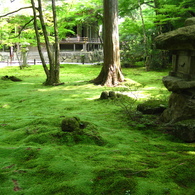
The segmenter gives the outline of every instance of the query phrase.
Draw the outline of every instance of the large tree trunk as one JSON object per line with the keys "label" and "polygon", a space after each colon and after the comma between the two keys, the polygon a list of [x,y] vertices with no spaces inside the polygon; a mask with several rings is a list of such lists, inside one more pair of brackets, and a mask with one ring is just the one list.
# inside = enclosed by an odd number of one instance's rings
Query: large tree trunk
{"label": "large tree trunk", "polygon": [[121,72],[119,43],[118,26],[118,0],[104,0],[104,63],[100,73],[98,77],[92,81],[96,84],[99,84],[109,86],[114,86],[120,84],[118,83],[124,81],[124,78]]}

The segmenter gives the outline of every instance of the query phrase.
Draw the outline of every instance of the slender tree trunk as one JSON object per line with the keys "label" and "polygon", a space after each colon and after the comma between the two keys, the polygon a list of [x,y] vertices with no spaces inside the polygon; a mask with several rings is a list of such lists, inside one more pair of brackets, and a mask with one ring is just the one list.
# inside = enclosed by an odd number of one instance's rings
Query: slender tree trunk
{"label": "slender tree trunk", "polygon": [[54,46],[54,77],[55,83],[59,83],[60,82],[59,79],[60,68],[59,51],[60,51],[59,42],[58,31],[57,20],[56,9],[55,0],[52,0],[52,10],[53,14],[54,28],[55,43]]}
{"label": "slender tree trunk", "polygon": [[41,59],[42,65],[43,66],[47,79],[49,76],[49,71],[44,58],[42,50],[41,45],[40,37],[38,29],[37,20],[36,8],[35,5],[34,0],[31,0],[32,8],[33,8],[34,22],[34,27],[37,41],[37,45],[39,54]]}
{"label": "slender tree trunk", "polygon": [[141,19],[142,23],[143,34],[144,42],[144,49],[145,59],[145,63],[146,71],[149,71],[150,58],[149,49],[148,39],[147,37],[145,25],[143,14],[140,0],[138,0],[138,2],[140,14]]}
{"label": "slender tree trunk", "polygon": [[38,4],[39,16],[42,29],[44,37],[46,48],[48,54],[49,62],[51,63],[50,66],[50,70],[53,66],[54,60],[52,56],[51,46],[50,43],[48,33],[46,27],[46,25],[44,19],[42,7],[42,0],[38,0]]}
{"label": "slender tree trunk", "polygon": [[[58,38],[57,21],[56,11],[55,0],[52,0],[52,7],[54,26],[55,43],[54,46],[54,53],[51,48],[52,47],[53,47],[50,43],[48,33],[44,19],[42,5],[42,0],[38,0],[38,8],[35,7],[35,5],[34,0],[31,0],[32,8],[33,6],[34,21],[34,25],[36,36],[38,49],[39,53],[42,63],[44,70],[46,74],[46,81],[43,83],[46,85],[57,85],[60,83],[59,78],[60,63],[59,60],[59,42]],[[49,69],[48,67],[43,56],[43,54],[41,46],[40,37],[37,24],[37,17],[36,10],[40,11],[39,12],[39,17],[41,25],[41,28],[43,32],[46,48],[49,61]]]}
{"label": "slender tree trunk", "polygon": [[48,34],[46,27],[46,25],[44,19],[42,5],[42,0],[38,0],[38,5],[39,15],[41,26],[43,32],[46,48],[49,61],[49,76],[47,77],[45,82],[43,83],[46,85],[53,85],[54,81],[55,83],[53,75],[54,73],[54,55],[52,55],[51,47]]}
{"label": "slender tree trunk", "polygon": [[96,84],[99,84],[109,86],[114,86],[119,84],[119,82],[125,81],[121,71],[120,58],[119,42],[118,27],[118,0],[104,0],[104,63],[100,73],[98,77],[92,81]]}

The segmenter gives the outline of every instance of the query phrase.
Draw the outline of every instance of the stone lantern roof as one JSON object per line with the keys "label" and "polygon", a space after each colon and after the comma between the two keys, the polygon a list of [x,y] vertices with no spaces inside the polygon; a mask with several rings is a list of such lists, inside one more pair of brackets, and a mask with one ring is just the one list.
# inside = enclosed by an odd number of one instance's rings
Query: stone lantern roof
{"label": "stone lantern roof", "polygon": [[182,27],[178,29],[165,33],[164,33],[160,35],[155,38],[157,48],[159,49],[168,50],[195,50],[195,17],[191,18],[188,18],[185,22],[185,27]]}
{"label": "stone lantern roof", "polygon": [[[160,49],[172,51],[172,70],[169,75],[170,76],[176,77],[182,79],[186,81],[195,81],[195,17],[191,18],[190,18],[185,21],[185,27],[180,28],[160,35],[155,38],[157,48]],[[194,89],[195,85],[194,84],[192,87],[190,82],[190,86]],[[187,85],[185,89],[189,88]],[[181,90],[180,88],[177,89]],[[175,79],[177,78],[172,78]]]}

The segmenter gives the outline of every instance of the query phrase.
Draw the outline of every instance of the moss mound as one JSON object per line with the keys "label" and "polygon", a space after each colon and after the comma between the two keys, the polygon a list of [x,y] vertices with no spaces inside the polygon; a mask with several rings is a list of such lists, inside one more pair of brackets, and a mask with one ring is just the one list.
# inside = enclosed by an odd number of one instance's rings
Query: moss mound
{"label": "moss mound", "polygon": [[127,177],[123,172],[113,169],[111,169],[107,168],[109,169],[104,169],[96,171],[96,177],[94,181],[94,193],[97,194],[101,194],[114,195],[118,194],[119,195],[130,194],[134,192],[136,185],[137,185],[135,180],[133,179],[135,178]]}
{"label": "moss mound", "polygon": [[101,136],[99,135],[97,127],[95,125],[88,123],[90,122],[81,121],[80,118],[76,117],[68,117],[64,119],[63,119],[61,124],[61,128],[63,132],[64,133],[60,133],[60,136],[66,140],[71,140],[76,143],[94,143],[98,145],[104,145],[104,142]]}

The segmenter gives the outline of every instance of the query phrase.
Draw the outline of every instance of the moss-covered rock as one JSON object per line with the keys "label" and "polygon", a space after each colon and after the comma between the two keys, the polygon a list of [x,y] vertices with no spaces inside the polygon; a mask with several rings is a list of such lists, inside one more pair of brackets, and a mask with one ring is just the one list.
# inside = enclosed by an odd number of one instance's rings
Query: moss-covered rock
{"label": "moss-covered rock", "polygon": [[15,82],[22,81],[22,80],[14,76],[9,76],[7,75],[0,78],[3,80],[10,80]]}
{"label": "moss-covered rock", "polygon": [[109,98],[114,99],[117,97],[116,93],[113,91],[109,91]]}
{"label": "moss-covered rock", "polygon": [[118,98],[124,97],[128,97],[126,95],[113,91],[106,92],[108,91],[103,91],[101,94],[99,99],[102,100],[109,99],[114,100]]}
{"label": "moss-covered rock", "polygon": [[171,125],[172,130],[172,134],[182,140],[186,142],[194,142],[195,140],[195,119],[190,119],[192,120],[186,120],[180,121],[176,123]]}
{"label": "moss-covered rock", "polygon": [[163,103],[162,101],[158,100],[149,100],[143,103],[138,105],[137,108],[138,111],[143,113],[144,114],[161,114],[166,108],[166,107]]}
{"label": "moss-covered rock", "polygon": [[68,117],[64,119],[63,119],[61,124],[61,128],[64,133],[60,134],[58,133],[59,136],[58,137],[68,143],[68,142],[77,143],[94,143],[98,145],[104,145],[105,142],[104,141],[100,135],[99,136],[98,130],[96,126],[90,123],[85,121],[81,121],[80,118],[76,117]]}
{"label": "moss-covered rock", "polygon": [[101,100],[106,99],[110,98],[109,97],[109,93],[107,91],[103,91],[100,96],[100,98]]}
{"label": "moss-covered rock", "polygon": [[169,98],[169,105],[167,109],[163,112],[160,118],[161,121],[167,123],[174,123],[180,121],[186,120],[193,119],[195,118],[195,104],[194,93],[184,93],[184,90],[183,93],[172,93]]}
{"label": "moss-covered rock", "polygon": [[80,127],[79,119],[75,117],[71,117],[63,119],[61,125],[62,131],[67,132],[72,132],[77,131],[81,128]]}

